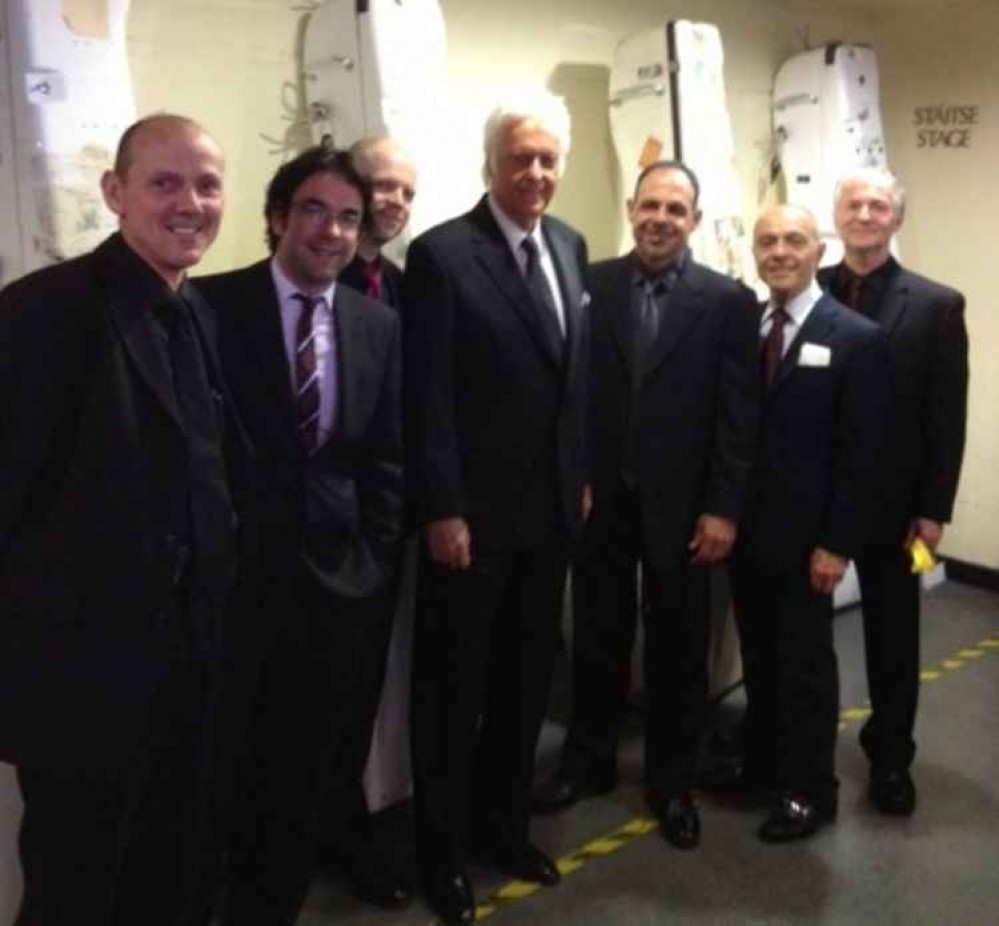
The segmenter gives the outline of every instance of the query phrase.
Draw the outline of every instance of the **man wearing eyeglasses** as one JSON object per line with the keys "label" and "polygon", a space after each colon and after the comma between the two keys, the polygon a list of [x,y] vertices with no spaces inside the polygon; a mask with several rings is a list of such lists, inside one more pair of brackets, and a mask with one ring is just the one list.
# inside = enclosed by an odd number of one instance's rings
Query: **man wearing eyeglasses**
{"label": "man wearing eyeglasses", "polygon": [[370,194],[346,153],[314,147],[280,168],[268,187],[265,210],[270,258],[244,269],[203,280],[203,290],[219,311],[222,358],[258,458],[261,567],[245,597],[254,604],[231,615],[240,632],[240,645],[231,654],[230,710],[248,710],[246,746],[239,758],[237,796],[228,848],[228,905],[221,922],[239,926],[293,924],[304,900],[310,876],[318,789],[347,733],[358,681],[354,668],[366,627],[390,590],[400,531],[402,461],[401,457],[399,321],[393,310],[337,283],[340,272],[354,258]]}

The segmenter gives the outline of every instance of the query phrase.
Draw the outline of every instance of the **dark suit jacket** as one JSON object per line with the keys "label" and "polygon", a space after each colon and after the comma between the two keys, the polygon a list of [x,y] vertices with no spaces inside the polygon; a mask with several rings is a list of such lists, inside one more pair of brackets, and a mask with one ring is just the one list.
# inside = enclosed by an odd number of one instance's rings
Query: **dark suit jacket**
{"label": "dark suit jacket", "polygon": [[585,478],[585,380],[588,321],[584,308],[586,252],[584,239],[558,219],[543,217],[542,228],[556,265],[569,333],[561,355],[549,339],[510,248],[483,197],[471,212],[435,227],[413,241],[408,251],[405,286],[407,472],[414,527],[445,517],[463,516],[470,525],[473,549],[507,549],[538,543],[558,525],[574,534],[581,524],[580,501]]}
{"label": "dark suit jacket", "polygon": [[338,416],[332,438],[312,456],[305,456],[298,441],[291,376],[282,332],[279,303],[268,259],[241,270],[200,279],[197,283],[219,312],[221,360],[256,453],[261,551],[268,569],[284,569],[290,558],[301,557],[317,580],[332,593],[348,598],[367,598],[381,590],[393,576],[400,533],[402,482],[399,319],[391,309],[341,285],[335,289],[335,315],[337,328]]}
{"label": "dark suit jacket", "polygon": [[[404,282],[402,269],[382,254],[382,296],[380,300],[398,311],[402,311]],[[339,282],[344,283],[353,289],[363,294],[366,286],[361,270],[362,262],[360,257],[356,256],[344,269],[338,277]]]}
{"label": "dark suit jacket", "polygon": [[[751,492],[737,548],[773,569],[792,568],[806,564],[813,548],[820,547],[846,558],[854,557],[867,539],[877,493],[882,483],[880,472],[889,400],[888,345],[882,329],[824,294],[812,309],[781,362],[775,381],[764,395],[761,441],[751,485]],[[806,365],[799,362],[805,344],[828,349],[828,365]]]}
{"label": "dark suit jacket", "polygon": [[[946,523],[951,519],[964,450],[968,375],[968,339],[964,321],[964,297],[959,293],[898,266],[873,318],[887,334],[891,358],[893,397],[886,450],[887,479],[878,509],[876,538],[892,543],[905,533],[909,520],[919,516]],[[828,289],[837,267],[820,270],[819,283]]]}
{"label": "dark suit jacket", "polygon": [[[187,443],[172,393],[167,354],[150,309],[166,292],[165,284],[115,234],[90,254],[35,273],[12,284],[0,294],[0,652],[0,759],[28,766],[70,768],[114,767],[130,760],[145,725],[151,691],[166,667],[165,625],[176,594],[173,587],[179,533],[186,530],[188,479]],[[238,506],[246,485],[248,449],[237,421],[230,413],[225,424],[230,490]],[[206,305],[195,297],[194,314],[211,382],[222,384],[214,347],[216,324]],[[204,577],[206,590],[219,601],[229,590],[216,576]]]}
{"label": "dark suit jacket", "polygon": [[592,293],[591,316],[592,333],[590,383],[594,504],[592,528],[599,531],[603,512],[620,481],[632,415],[636,415],[640,435],[635,473],[641,497],[646,545],[653,562],[662,569],[684,557],[698,517],[705,512],[738,521],[741,515],[756,442],[759,416],[758,330],[760,314],[753,294],[746,287],[689,260],[670,295],[660,321],[657,340],[650,350],[637,403],[633,397],[631,296],[636,263],[633,254],[593,265],[590,276]]}

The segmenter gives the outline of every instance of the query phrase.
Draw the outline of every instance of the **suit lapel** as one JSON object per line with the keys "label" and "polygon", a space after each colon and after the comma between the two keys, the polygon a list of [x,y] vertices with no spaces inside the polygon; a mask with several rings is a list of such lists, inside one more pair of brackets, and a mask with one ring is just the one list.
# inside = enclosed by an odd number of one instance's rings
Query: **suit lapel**
{"label": "suit lapel", "polygon": [[632,277],[635,264],[630,255],[618,259],[612,272],[608,274],[608,280],[602,293],[601,310],[608,315],[607,321],[623,368],[631,374],[634,358],[633,338],[632,303]]}
{"label": "suit lapel", "polygon": [[507,242],[490,211],[487,201],[484,197],[473,211],[471,217],[476,227],[473,243],[476,260],[508,301],[530,332],[540,351],[557,367],[561,367],[562,359],[544,328],[525,280]]}
{"label": "suit lapel", "polygon": [[[236,304],[228,309],[237,313],[242,342],[248,347],[247,369],[257,371],[261,389],[261,416],[272,416],[283,425],[279,430],[295,453],[300,450],[297,434],[295,405],[281,319],[280,306],[269,263],[265,260],[250,268],[242,278],[243,287]],[[266,410],[268,404],[274,412]]]}
{"label": "suit lapel", "polygon": [[573,242],[563,232],[560,228],[543,217],[542,228],[545,239],[551,253],[561,291],[561,298],[565,319],[565,355],[568,359],[567,376],[571,378],[577,369],[580,361],[582,317],[584,294],[584,281],[581,276]]}
{"label": "suit lapel", "polygon": [[908,285],[904,271],[899,270],[892,277],[876,311],[872,316],[872,320],[878,323],[890,337],[894,328],[899,324],[905,313],[908,296]]}
{"label": "suit lapel", "polygon": [[827,343],[831,332],[835,325],[835,313],[829,304],[831,296],[823,295],[816,303],[785,353],[778,368],[776,377],[770,391],[774,392],[778,389],[797,365],[802,345],[809,342],[823,344]]}
{"label": "suit lapel", "polygon": [[700,269],[690,260],[685,271],[678,279],[668,299],[665,311],[661,312],[656,340],[649,353],[644,376],[649,377],[677,346],[702,315],[704,309],[702,299],[703,282]]}
{"label": "suit lapel", "polygon": [[126,297],[111,297],[110,312],[113,323],[134,365],[146,383],[179,427],[183,430],[182,420],[175,399],[169,367],[169,355],[165,340],[155,328],[156,323],[148,307]]}
{"label": "suit lapel", "polygon": [[337,343],[337,408],[331,443],[335,442],[343,435],[351,433],[353,422],[351,417],[356,405],[354,397],[363,394],[366,387],[367,362],[365,308],[360,304],[353,291],[344,286],[338,285],[335,292],[334,303]]}

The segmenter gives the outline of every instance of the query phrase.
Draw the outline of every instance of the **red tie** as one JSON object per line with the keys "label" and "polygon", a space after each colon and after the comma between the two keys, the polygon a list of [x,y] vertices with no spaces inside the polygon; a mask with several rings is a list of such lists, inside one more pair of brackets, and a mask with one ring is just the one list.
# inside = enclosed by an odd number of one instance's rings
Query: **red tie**
{"label": "red tie", "polygon": [[318,444],[318,427],[320,407],[320,395],[315,346],[315,335],[313,323],[315,311],[323,300],[298,293],[293,298],[303,303],[296,330],[296,347],[295,370],[297,424],[300,443],[308,454],[314,452]]}
{"label": "red tie", "polygon": [[771,316],[771,327],[764,341],[761,356],[761,364],[764,383],[768,387],[773,384],[782,358],[784,345],[784,327],[789,318],[783,307],[777,305]]}
{"label": "red tie", "polygon": [[362,262],[362,274],[365,284],[365,289],[364,294],[368,297],[377,301],[381,301],[383,289],[383,277],[381,260],[377,258],[369,262]]}

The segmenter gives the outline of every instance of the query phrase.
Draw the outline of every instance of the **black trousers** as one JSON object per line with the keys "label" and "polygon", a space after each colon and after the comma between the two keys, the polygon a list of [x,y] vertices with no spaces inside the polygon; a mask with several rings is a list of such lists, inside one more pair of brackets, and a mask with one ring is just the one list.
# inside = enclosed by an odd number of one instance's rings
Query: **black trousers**
{"label": "black trousers", "polygon": [[855,560],[861,590],[867,676],[872,713],[860,733],[861,743],[872,765],[885,768],[907,768],[912,762],[916,749],[913,736],[918,702],[920,666],[920,596],[919,577],[911,573],[909,556],[902,546],[900,537],[898,543],[870,546]]}
{"label": "black trousers", "polygon": [[397,588],[393,588],[372,605],[370,619],[366,621],[360,644],[356,653],[356,682],[352,695],[353,709],[345,719],[342,734],[336,746],[336,761],[332,763],[330,779],[323,783],[318,840],[320,856],[339,861],[351,854],[373,851],[373,828],[362,781],[370,750],[372,737],[385,678],[388,654],[394,623]]}
{"label": "black trousers", "polygon": [[146,745],[127,768],[86,772],[20,767],[16,771],[25,806],[19,842],[24,879],[24,895],[16,926],[65,926],[74,922],[91,926],[179,926],[190,922],[205,864],[212,766],[213,666],[193,642],[185,606],[177,604],[163,628],[167,670],[153,693]]}
{"label": "black trousers", "polygon": [[236,800],[228,845],[226,876],[228,895],[221,921],[228,926],[290,926],[296,921],[311,879],[321,789],[335,771],[335,762],[353,712],[357,657],[372,604],[370,600],[346,600],[330,594],[300,563],[289,569],[284,581],[271,586],[261,607],[270,628],[249,721],[245,748],[239,764]]}
{"label": "black trousers", "polygon": [[562,761],[565,768],[581,773],[612,774],[630,685],[630,666],[639,609],[638,566],[642,568],[641,612],[645,633],[643,664],[648,707],[645,735],[645,773],[650,796],[655,800],[693,786],[707,687],[707,669],[710,628],[708,567],[692,567],[684,560],[665,570],[653,565],[645,548],[639,493],[621,484],[602,512],[595,512],[573,564],[573,630],[572,653],[573,708]]}
{"label": "black trousers", "polygon": [[424,552],[421,557],[417,591],[411,719],[414,779],[414,799],[418,856],[425,877],[436,869],[463,870],[469,837],[484,843],[516,845],[526,841],[535,747],[546,709],[559,626],[569,552],[568,536],[558,535],[535,547],[495,552],[474,552],[469,570],[451,570],[434,564]]}
{"label": "black trousers", "polygon": [[732,592],[741,644],[747,701],[745,725],[745,757],[747,772],[756,780],[780,790],[791,790],[807,797],[825,810],[835,810],[839,785],[835,775],[835,749],[839,717],[839,680],[832,628],[833,610],[831,595],[819,595],[810,588],[807,554],[797,568],[775,571],[762,562],[737,554],[732,565]]}

